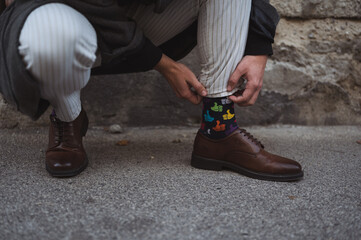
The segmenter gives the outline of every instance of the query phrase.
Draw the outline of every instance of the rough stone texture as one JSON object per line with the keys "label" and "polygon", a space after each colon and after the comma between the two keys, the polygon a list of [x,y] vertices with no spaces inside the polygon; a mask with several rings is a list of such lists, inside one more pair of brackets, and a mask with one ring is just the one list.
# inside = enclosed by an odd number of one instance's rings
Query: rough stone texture
{"label": "rough stone texture", "polygon": [[270,0],[271,4],[274,5],[279,12],[281,16],[285,17],[310,18],[326,18],[330,17],[335,18],[354,18],[361,19],[361,0],[306,0],[302,1],[298,0],[290,0],[286,1],[282,0]]}
{"label": "rough stone texture", "polygon": [[283,123],[316,124],[361,124],[361,61],[360,56],[361,38],[361,22],[357,21],[338,19],[310,20],[288,19],[282,19],[279,24],[274,51],[274,55],[268,63],[264,81],[264,94],[280,94],[286,97],[286,101],[282,102],[282,106],[285,110],[278,120]]}
{"label": "rough stone texture", "polygon": [[90,83],[84,90],[83,99],[84,107],[89,110],[89,115],[93,122],[98,125],[108,125],[114,123],[122,124],[130,126],[151,125],[187,125],[200,121],[200,107],[177,98],[170,87],[162,76],[154,71],[145,73],[131,74],[115,76],[109,76],[93,77]]}
{"label": "rough stone texture", "polygon": [[[317,0],[301,1],[285,1],[271,0],[282,16],[278,27],[274,47],[274,56],[269,60],[266,70],[263,89],[257,103],[252,107],[237,109],[238,121],[241,125],[278,123],[318,125],[351,124],[361,124],[361,16],[360,11],[361,1],[321,1]],[[83,104],[88,113],[92,124],[101,125],[117,124],[134,126],[147,125],[191,125],[200,123],[200,108],[177,98],[162,76],[154,71],[144,73],[113,76],[103,76],[93,77],[83,92]],[[0,128],[26,127],[32,125],[42,125],[47,124],[47,114],[35,123],[15,111],[0,99]],[[196,73],[199,74],[199,66],[195,50],[182,61]]]}

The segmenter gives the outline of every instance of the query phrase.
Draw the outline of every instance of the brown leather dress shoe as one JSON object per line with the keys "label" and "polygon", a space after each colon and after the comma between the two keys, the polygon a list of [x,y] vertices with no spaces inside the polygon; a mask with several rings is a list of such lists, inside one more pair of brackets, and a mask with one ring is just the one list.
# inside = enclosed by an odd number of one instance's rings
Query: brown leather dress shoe
{"label": "brown leather dress shoe", "polygon": [[46,169],[53,177],[69,177],[77,175],[85,169],[88,163],[88,161],[82,142],[82,137],[85,136],[88,126],[88,119],[86,113],[82,110],[78,117],[73,122],[63,122],[54,115],[50,115],[51,124],[49,130],[49,145],[46,154]]}
{"label": "brown leather dress shoe", "polygon": [[264,146],[255,138],[243,129],[238,129],[224,139],[216,140],[208,138],[199,132],[198,133],[195,140],[191,163],[192,166],[200,169],[215,170],[219,171],[223,169],[229,169],[250,177],[263,180],[280,181],[293,181],[301,179],[303,176],[302,166],[296,161],[272,154],[264,150]]}

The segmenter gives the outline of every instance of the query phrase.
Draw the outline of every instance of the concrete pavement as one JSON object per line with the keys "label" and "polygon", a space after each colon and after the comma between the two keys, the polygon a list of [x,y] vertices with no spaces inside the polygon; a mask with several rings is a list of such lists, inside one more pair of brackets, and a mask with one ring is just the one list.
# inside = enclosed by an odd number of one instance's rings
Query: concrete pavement
{"label": "concrete pavement", "polygon": [[[44,169],[44,153],[46,148],[47,128],[35,128],[0,130],[0,239],[275,239],[361,239],[361,145],[355,142],[361,139],[361,127],[352,126],[322,127],[271,126],[247,128],[265,145],[267,150],[298,160],[304,167],[304,180],[291,183],[268,182],[253,179],[228,171],[217,172],[194,169],[190,165],[190,155],[197,128],[175,128],[166,127],[128,128],[123,134],[113,135],[95,126],[88,132],[85,143],[90,162],[89,167],[77,177],[60,179],[50,177]],[[119,140],[129,140],[128,146],[115,145]]]}

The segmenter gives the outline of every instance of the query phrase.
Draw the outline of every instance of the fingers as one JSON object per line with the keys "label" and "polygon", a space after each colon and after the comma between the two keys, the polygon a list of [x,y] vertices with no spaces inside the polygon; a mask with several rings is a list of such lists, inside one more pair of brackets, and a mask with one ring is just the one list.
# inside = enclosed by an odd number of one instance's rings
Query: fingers
{"label": "fingers", "polygon": [[196,105],[197,105],[202,102],[203,97],[198,95],[193,95],[196,97],[194,98],[193,98],[191,102]]}
{"label": "fingers", "polygon": [[[194,104],[199,104],[202,100],[202,96],[198,95],[197,92],[192,91],[191,89],[191,85],[189,84],[185,81],[179,81],[178,84],[172,85],[172,87],[175,92],[177,96],[177,97],[186,99],[187,100]],[[205,91],[205,89],[203,91],[201,88],[200,92]],[[203,86],[202,86],[201,84],[202,88],[204,88]],[[197,86],[198,88],[200,87],[198,86]],[[207,96],[207,91],[206,94]]]}
{"label": "fingers", "polygon": [[249,89],[245,89],[243,95],[239,96],[235,96],[233,95],[228,97],[229,99],[235,103],[236,103],[240,106],[246,106],[253,105],[250,102],[251,99],[255,92],[256,91],[252,91]]}
{"label": "fingers", "polygon": [[[188,67],[183,64],[175,62],[169,58],[165,55],[163,55],[159,63],[154,68],[161,73],[165,77],[177,96],[177,97],[186,99],[194,104],[199,104],[203,97],[207,96],[207,92],[205,88],[198,80],[192,71]],[[194,88],[195,91],[192,91],[191,88]]]}
{"label": "fingers", "polygon": [[240,79],[243,75],[248,81],[245,90],[241,96],[233,95],[228,98],[241,106],[246,106],[253,105],[256,101],[262,86],[263,82],[263,76],[267,60],[267,56],[263,55],[259,56],[245,56],[237,66],[236,70],[232,74],[228,82],[227,90],[232,91],[237,85]]}
{"label": "fingers", "polygon": [[190,80],[187,80],[187,82],[191,85],[189,86],[193,87],[198,94],[203,97],[207,96],[207,91],[204,86],[200,83],[196,77],[194,76],[195,77]]}
{"label": "fingers", "polygon": [[[254,105],[258,97],[260,90],[258,90],[253,93],[251,98],[247,99],[241,96],[230,96],[229,99],[234,102],[238,104],[240,106],[250,106]],[[245,92],[247,92],[246,90]]]}
{"label": "fingers", "polygon": [[262,81],[261,79],[258,84],[257,82],[259,81],[253,80],[250,80],[246,85],[246,87],[242,95],[237,96],[235,95],[229,96],[229,99],[234,102],[238,104],[240,106],[248,106],[253,105],[256,101],[258,97],[260,91],[262,87]]}
{"label": "fingers", "polygon": [[[192,71],[187,68],[186,66],[182,65],[186,74],[186,80],[187,81],[183,82],[186,86],[183,85],[180,89],[180,93],[181,97],[186,99],[192,103],[194,104],[198,104],[202,101],[202,97],[204,97],[208,95],[207,91],[204,86],[200,83]],[[191,90],[192,86],[194,88],[195,92]]]}
{"label": "fingers", "polygon": [[261,87],[259,87],[255,93],[254,93],[252,97],[249,101],[249,103],[248,101],[249,105],[254,105],[255,104],[261,90]]}
{"label": "fingers", "polygon": [[194,104],[198,104],[202,101],[202,97],[197,94],[189,89],[190,88],[183,88],[182,90],[181,88],[177,95],[178,96],[181,98],[187,99],[189,101]]}
{"label": "fingers", "polygon": [[232,74],[228,82],[227,89],[227,91],[232,91],[237,85],[241,77],[245,74],[246,74],[246,70],[241,63],[243,62],[240,62],[233,73]]}

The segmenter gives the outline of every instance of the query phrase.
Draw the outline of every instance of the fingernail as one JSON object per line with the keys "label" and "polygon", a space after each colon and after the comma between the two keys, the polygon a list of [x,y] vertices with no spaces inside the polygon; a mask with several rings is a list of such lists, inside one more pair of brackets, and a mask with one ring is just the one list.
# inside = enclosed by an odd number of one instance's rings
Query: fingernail
{"label": "fingernail", "polygon": [[201,95],[205,97],[207,94],[207,92],[206,91],[202,91],[201,94]]}
{"label": "fingernail", "polygon": [[229,85],[227,88],[227,91],[231,91],[231,87]]}

